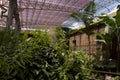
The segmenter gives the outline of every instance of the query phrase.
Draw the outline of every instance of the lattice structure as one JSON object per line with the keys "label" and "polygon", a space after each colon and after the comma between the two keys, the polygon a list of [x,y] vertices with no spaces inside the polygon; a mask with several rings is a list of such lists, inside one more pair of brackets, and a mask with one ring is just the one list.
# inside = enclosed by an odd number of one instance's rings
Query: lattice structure
{"label": "lattice structure", "polygon": [[[104,13],[109,15],[110,14],[116,11],[118,9],[116,9],[119,4],[120,4],[120,0],[94,0],[94,1],[96,5],[96,11],[95,15],[98,16],[102,14],[100,13]],[[67,19],[69,20],[63,21],[65,22],[61,25],[64,27],[66,27],[70,29],[77,29],[78,28],[79,29],[84,27],[84,23],[82,22],[78,22],[75,20],[71,18]]]}
{"label": "lattice structure", "polygon": [[[21,27],[24,28],[32,28],[34,29],[40,26],[45,25],[49,27],[50,28],[60,24],[67,19],[68,19],[70,13],[74,11],[78,11],[83,8],[86,4],[87,4],[92,0],[17,0],[18,2],[20,17],[21,23]],[[4,4],[7,6],[8,4],[8,0],[0,0]]]}
{"label": "lattice structure", "polygon": [[120,0],[95,0],[95,2],[97,6],[96,7],[98,15],[100,15],[102,13],[110,13],[115,7],[116,9],[116,7],[120,2]]}

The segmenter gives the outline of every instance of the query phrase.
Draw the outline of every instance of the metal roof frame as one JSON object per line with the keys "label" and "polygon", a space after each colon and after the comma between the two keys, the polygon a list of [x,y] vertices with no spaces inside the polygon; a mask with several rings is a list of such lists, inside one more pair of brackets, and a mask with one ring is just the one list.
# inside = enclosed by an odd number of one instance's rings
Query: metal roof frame
{"label": "metal roof frame", "polygon": [[[17,0],[19,8],[19,10],[18,8],[20,16],[21,28],[34,28],[34,30],[37,26],[41,26],[45,25],[50,26],[50,27],[59,25],[69,18],[69,14],[73,12],[74,11],[79,11],[81,9],[91,1],[92,0]],[[1,0],[0,1],[2,1],[3,5],[4,3],[6,7],[7,6],[10,4],[8,4],[8,0]],[[13,21],[13,27],[14,25],[15,21],[14,23]]]}

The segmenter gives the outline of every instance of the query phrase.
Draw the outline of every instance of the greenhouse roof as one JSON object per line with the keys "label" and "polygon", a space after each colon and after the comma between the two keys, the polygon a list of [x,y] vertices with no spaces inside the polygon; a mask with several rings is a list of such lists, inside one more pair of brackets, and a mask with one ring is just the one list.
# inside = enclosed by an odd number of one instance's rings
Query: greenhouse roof
{"label": "greenhouse roof", "polygon": [[[68,19],[70,13],[74,11],[78,11],[83,8],[86,4],[87,4],[92,0],[17,0],[18,2],[20,17],[21,23],[21,27],[24,28],[31,28],[29,29],[40,28],[38,27],[42,28],[44,26],[45,28],[45,26],[50,28],[61,24],[61,23],[67,19]],[[8,5],[8,0],[1,0],[2,2],[2,4],[4,4]]]}
{"label": "greenhouse roof", "polygon": [[[96,5],[96,10],[97,10],[95,15],[98,16],[102,14],[100,13],[104,13],[109,15],[113,15],[113,12],[114,14],[117,10],[117,6],[120,4],[120,0],[94,0],[94,1]],[[78,22],[74,19],[72,18],[70,18],[68,19],[61,24],[63,25],[61,26],[66,27],[70,29],[77,29],[84,28],[85,27],[83,22]]]}
{"label": "greenhouse roof", "polygon": [[[43,29],[47,27],[48,28],[52,28],[58,25],[61,25],[61,23],[63,27],[65,27],[73,29],[78,27],[78,25],[82,24],[78,22],[77,22],[73,19],[69,18],[69,14],[73,12],[74,11],[79,11],[85,7],[90,1],[91,3],[91,0],[17,0],[18,2],[19,11],[21,24],[21,29],[25,30],[26,29],[33,30],[31,29],[41,28]],[[97,10],[98,10],[96,14],[100,14],[102,12],[106,12],[108,13],[115,8],[118,2],[119,4],[119,0],[95,0],[95,2],[97,6]],[[9,1],[7,0],[0,0],[0,4],[4,4],[6,9],[7,7],[8,9],[8,5]],[[5,18],[0,18],[0,26],[5,26],[6,18],[4,17]],[[7,16],[7,13],[6,14]]]}

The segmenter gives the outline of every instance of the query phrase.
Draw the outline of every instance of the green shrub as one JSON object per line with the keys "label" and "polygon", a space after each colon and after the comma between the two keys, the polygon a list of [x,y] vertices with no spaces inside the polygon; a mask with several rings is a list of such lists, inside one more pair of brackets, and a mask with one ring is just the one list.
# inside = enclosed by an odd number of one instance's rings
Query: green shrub
{"label": "green shrub", "polygon": [[[85,53],[80,51],[78,52],[71,52],[67,44],[67,40],[65,37],[64,33],[58,35],[56,39],[57,43],[52,44],[52,39],[50,35],[46,32],[40,31],[39,30],[33,31],[29,33],[25,32],[22,36],[21,33],[10,29],[3,29],[5,30],[0,30],[0,80],[84,80],[88,78],[91,73],[92,65],[92,58],[90,57],[88,58]],[[62,32],[61,28],[60,31],[61,32]]]}
{"label": "green shrub", "polygon": [[47,79],[47,80],[51,78],[52,74],[58,65],[59,65],[57,55],[54,48],[51,45],[51,39],[47,32],[37,31],[36,31],[29,33],[30,35],[31,33],[32,37],[28,37],[28,33],[26,33],[25,34],[21,36],[20,33],[10,29],[0,30],[0,41],[1,39],[0,46],[0,79],[3,80],[38,80]]}
{"label": "green shrub", "polygon": [[59,74],[60,80],[88,80],[89,76],[90,78],[92,74],[91,75],[91,71],[93,66],[92,64],[93,58],[89,56],[89,58],[84,52],[80,51],[76,51],[74,52],[73,52],[68,55],[66,55],[65,61],[63,65],[63,67],[62,65],[59,69],[60,73]]}

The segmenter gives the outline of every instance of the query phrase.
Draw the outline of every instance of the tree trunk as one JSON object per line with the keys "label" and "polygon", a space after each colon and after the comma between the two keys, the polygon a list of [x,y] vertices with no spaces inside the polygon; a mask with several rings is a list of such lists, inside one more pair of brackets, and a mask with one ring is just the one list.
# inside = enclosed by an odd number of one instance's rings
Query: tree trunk
{"label": "tree trunk", "polygon": [[16,30],[20,30],[20,21],[18,9],[17,0],[9,0],[9,5],[8,16],[6,26],[8,27],[12,26],[13,18],[14,16],[15,20],[15,24],[16,24],[15,28]]}
{"label": "tree trunk", "polygon": [[91,54],[91,46],[90,43],[91,45],[90,38],[90,34],[87,34],[88,38],[88,52],[90,56]]}
{"label": "tree trunk", "polygon": [[80,32],[79,38],[80,42],[79,43],[79,51],[81,49],[81,45],[82,39],[81,41],[82,37],[82,34]]}
{"label": "tree trunk", "polygon": [[15,4],[13,5],[15,5],[14,10],[14,14],[16,26],[15,28],[16,30],[20,30],[20,21],[18,9],[17,0],[15,0]]}
{"label": "tree trunk", "polygon": [[117,33],[117,43],[119,43],[115,46],[117,46],[117,69],[120,73],[120,30],[118,28]]}
{"label": "tree trunk", "polygon": [[14,11],[14,1],[10,0],[9,3],[8,15],[7,20],[6,26],[8,27],[12,26],[13,17]]}

